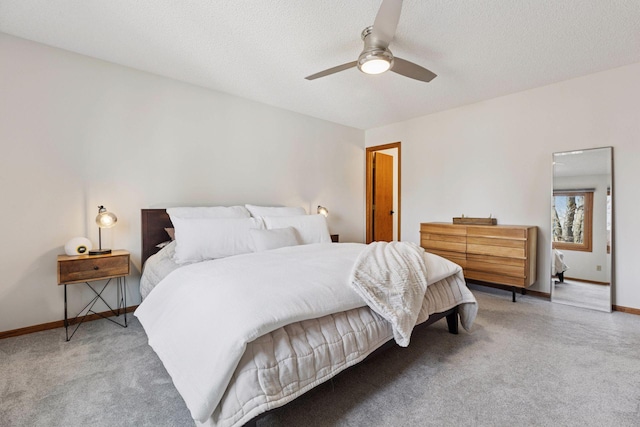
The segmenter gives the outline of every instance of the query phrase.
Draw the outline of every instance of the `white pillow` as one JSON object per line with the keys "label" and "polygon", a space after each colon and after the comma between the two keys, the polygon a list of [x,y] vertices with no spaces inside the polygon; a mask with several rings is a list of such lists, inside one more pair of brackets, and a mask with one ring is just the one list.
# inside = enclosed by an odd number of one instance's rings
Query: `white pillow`
{"label": "white pillow", "polygon": [[244,206],[233,206],[229,207],[221,206],[216,206],[214,207],[181,207],[167,208],[166,210],[172,220],[176,217],[181,218],[250,218],[250,213]]}
{"label": "white pillow", "polygon": [[306,215],[306,210],[302,207],[268,207],[246,204],[245,207],[250,212],[251,216],[256,217],[264,217],[269,216],[273,217],[278,216],[285,216]]}
{"label": "white pillow", "polygon": [[262,217],[267,229],[275,229],[287,227],[293,227],[298,233],[301,244],[322,243],[331,243],[331,238],[327,227],[326,218],[319,214],[315,215],[305,215],[289,216],[285,217],[281,216]]}
{"label": "white pillow", "polygon": [[183,218],[177,217],[172,219],[175,228],[176,246],[174,261],[179,264],[226,257],[246,253],[253,252],[254,248],[250,230],[254,228],[263,228],[262,220],[252,218]]}
{"label": "white pillow", "polygon": [[280,248],[280,247],[293,246],[299,245],[299,243],[296,230],[292,227],[267,230],[263,229],[251,229],[250,234],[253,240],[254,247],[256,252]]}

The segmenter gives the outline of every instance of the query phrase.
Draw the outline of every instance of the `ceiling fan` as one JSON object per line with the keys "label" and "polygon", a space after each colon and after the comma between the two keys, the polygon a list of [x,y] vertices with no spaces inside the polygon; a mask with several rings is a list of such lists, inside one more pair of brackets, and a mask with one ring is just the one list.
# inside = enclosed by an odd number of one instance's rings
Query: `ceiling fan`
{"label": "ceiling fan", "polygon": [[400,16],[402,5],[402,0],[383,0],[373,25],[366,28],[361,32],[361,37],[364,42],[364,48],[357,61],[347,63],[307,76],[306,80],[312,80],[352,68],[357,66],[359,70],[367,74],[379,74],[389,70],[406,77],[426,82],[433,80],[437,75],[431,71],[409,61],[394,56],[388,47],[394,37]]}

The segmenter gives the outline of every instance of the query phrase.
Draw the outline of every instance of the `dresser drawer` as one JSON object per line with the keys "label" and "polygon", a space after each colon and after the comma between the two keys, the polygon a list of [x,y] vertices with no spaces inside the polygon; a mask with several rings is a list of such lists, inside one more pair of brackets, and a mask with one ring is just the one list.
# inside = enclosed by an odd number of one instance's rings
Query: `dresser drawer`
{"label": "dresser drawer", "polygon": [[422,223],[420,229],[420,233],[427,233],[447,235],[452,235],[467,236],[467,227],[463,225],[456,225],[440,223]]}
{"label": "dresser drawer", "polygon": [[435,241],[457,243],[466,244],[467,240],[467,237],[463,235],[453,235],[441,234],[430,232],[421,232],[421,240],[431,240]]}
{"label": "dresser drawer", "polygon": [[524,248],[525,246],[526,240],[522,239],[517,239],[492,237],[470,236],[467,239],[467,244],[481,245],[488,246],[494,246],[514,248]]}
{"label": "dresser drawer", "polygon": [[76,258],[58,262],[58,284],[80,282],[128,275],[130,270],[129,254],[122,255],[100,256],[93,257],[89,256],[76,257]]}
{"label": "dresser drawer", "polygon": [[463,253],[452,252],[436,250],[425,250],[428,252],[433,254],[438,255],[451,261],[457,264],[463,268],[465,268],[467,264],[467,260],[465,254]]}
{"label": "dresser drawer", "polygon": [[466,269],[464,271],[465,278],[473,280],[478,280],[483,282],[494,283],[513,286],[519,287],[523,287],[528,286],[525,278],[514,277],[510,276],[506,276],[501,274],[484,272]]}
{"label": "dresser drawer", "polygon": [[468,259],[466,263],[466,268],[470,270],[488,273],[493,273],[508,276],[520,278],[525,278],[525,271],[523,266],[517,266],[495,263],[484,262],[475,260],[470,260]]}
{"label": "dresser drawer", "polygon": [[434,240],[422,238],[421,241],[421,246],[426,250],[431,252],[435,250],[440,251],[444,251],[449,252],[458,253],[464,256],[467,246],[466,242],[454,242],[450,241]]}
{"label": "dresser drawer", "polygon": [[517,240],[495,239],[490,239],[493,244],[487,244],[481,239],[469,237],[467,243],[466,249],[468,254],[475,254],[509,258],[519,258],[524,259],[526,256],[526,242]]}
{"label": "dresser drawer", "polygon": [[482,236],[496,238],[526,239],[527,235],[527,229],[523,227],[489,226],[475,226],[467,228],[467,236]]}
{"label": "dresser drawer", "polygon": [[478,263],[486,263],[517,267],[524,269],[527,264],[526,259],[516,258],[500,257],[487,255],[473,254],[467,254],[466,258],[469,262]]}

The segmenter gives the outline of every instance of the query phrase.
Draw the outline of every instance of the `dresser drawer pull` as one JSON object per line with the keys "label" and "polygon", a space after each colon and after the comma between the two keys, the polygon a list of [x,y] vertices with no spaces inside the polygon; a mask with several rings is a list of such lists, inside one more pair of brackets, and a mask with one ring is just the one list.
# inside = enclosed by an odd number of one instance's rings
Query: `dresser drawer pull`
{"label": "dresser drawer pull", "polygon": [[97,265],[92,268],[95,270],[99,270],[99,265],[98,267]]}

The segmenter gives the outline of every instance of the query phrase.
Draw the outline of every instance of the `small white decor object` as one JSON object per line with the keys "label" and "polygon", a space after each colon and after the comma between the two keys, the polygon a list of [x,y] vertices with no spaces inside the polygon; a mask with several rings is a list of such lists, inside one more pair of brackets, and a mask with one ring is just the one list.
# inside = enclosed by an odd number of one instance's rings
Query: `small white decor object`
{"label": "small white decor object", "polygon": [[92,248],[92,244],[90,240],[84,237],[74,237],[65,244],[65,253],[70,256],[81,255],[86,255]]}

